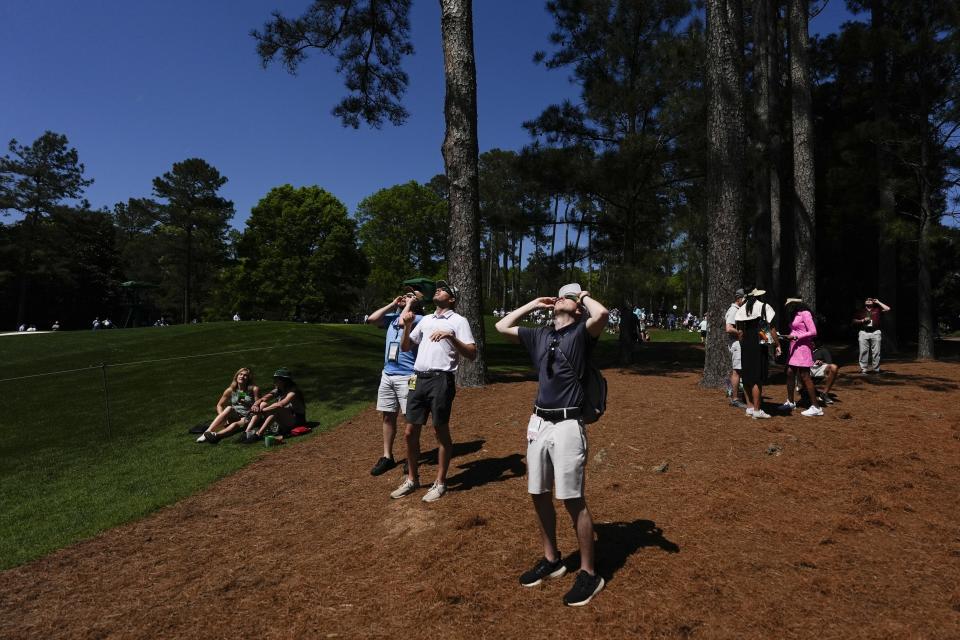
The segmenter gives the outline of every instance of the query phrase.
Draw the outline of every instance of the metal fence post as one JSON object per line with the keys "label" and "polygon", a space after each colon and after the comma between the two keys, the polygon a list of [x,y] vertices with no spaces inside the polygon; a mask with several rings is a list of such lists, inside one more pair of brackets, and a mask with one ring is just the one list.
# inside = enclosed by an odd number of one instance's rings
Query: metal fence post
{"label": "metal fence post", "polygon": [[108,437],[108,439],[112,437],[110,416],[109,397],[106,371],[107,365],[102,362],[101,365],[102,378],[104,395],[105,409],[105,419]]}

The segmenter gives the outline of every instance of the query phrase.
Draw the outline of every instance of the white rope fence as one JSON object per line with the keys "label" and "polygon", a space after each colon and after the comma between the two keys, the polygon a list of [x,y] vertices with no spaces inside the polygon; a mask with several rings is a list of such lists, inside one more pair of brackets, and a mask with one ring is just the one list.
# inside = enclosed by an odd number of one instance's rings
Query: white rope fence
{"label": "white rope fence", "polygon": [[[318,340],[305,342],[233,350],[146,360],[116,363],[109,363],[103,362],[85,367],[18,376],[0,379],[0,383],[2,383],[81,372],[87,372],[97,369],[101,369],[104,398],[104,411],[105,425],[108,437],[112,436],[107,369],[112,368],[151,364],[235,354],[259,351],[268,351],[319,344]],[[344,339],[332,339],[324,342],[342,342]]]}

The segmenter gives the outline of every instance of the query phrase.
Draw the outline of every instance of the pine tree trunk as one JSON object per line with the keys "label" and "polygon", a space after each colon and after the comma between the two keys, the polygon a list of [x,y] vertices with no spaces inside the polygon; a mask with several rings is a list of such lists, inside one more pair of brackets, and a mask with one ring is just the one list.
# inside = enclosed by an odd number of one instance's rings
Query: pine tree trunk
{"label": "pine tree trunk", "polygon": [[931,227],[933,219],[932,187],[929,178],[931,173],[930,162],[930,132],[927,123],[929,109],[921,81],[920,100],[923,123],[920,136],[920,165],[918,170],[920,186],[920,221],[918,249],[918,290],[917,294],[918,332],[917,359],[923,360],[935,358],[934,341],[933,300],[930,270],[930,255]]}
{"label": "pine tree trunk", "polygon": [[886,26],[886,14],[883,0],[871,0],[871,29],[875,51],[873,65],[874,73],[873,77],[876,145],[875,150],[879,218],[881,231],[878,241],[878,289],[881,299],[892,308],[883,316],[883,352],[890,354],[898,352],[897,318],[898,308],[897,292],[898,250],[896,237],[886,231],[896,220],[896,205],[889,149],[885,149],[882,141],[888,138],[884,134],[890,123],[890,66],[888,62],[889,50],[878,45]]}
{"label": "pine tree trunk", "polygon": [[709,281],[708,308],[712,318],[705,358],[703,386],[718,387],[723,385],[730,371],[730,359],[722,318],[736,288],[742,285],[743,233],[740,216],[744,202],[744,140],[742,10],[739,0],[707,0],[707,43],[706,60],[708,104],[708,156],[707,211],[711,213],[708,254]]}
{"label": "pine tree trunk", "polygon": [[448,246],[448,278],[461,290],[456,310],[469,321],[477,346],[477,358],[473,362],[462,358],[457,375],[457,383],[463,386],[483,386],[486,377],[484,328],[481,308],[479,254],[479,198],[476,71],[474,55],[472,9],[472,0],[440,0],[441,16],[441,29],[446,85],[445,105],[444,109],[446,128],[442,151],[450,192],[450,216]]}
{"label": "pine tree trunk", "polygon": [[808,34],[809,0],[790,0],[790,52],[792,125],[793,133],[794,195],[793,202],[795,238],[795,264],[797,293],[811,308],[816,309],[816,233],[815,182],[813,148],[813,132],[811,108],[811,86],[808,59]]}
{"label": "pine tree trunk", "polygon": [[770,85],[769,90],[769,108],[770,112],[769,125],[770,143],[769,150],[770,228],[771,282],[768,299],[778,303],[785,298],[781,295],[782,207],[781,184],[782,169],[782,145],[780,109],[782,42],[779,0],[773,0],[767,15],[768,27]]}
{"label": "pine tree trunk", "polygon": [[520,277],[522,273],[523,251],[524,235],[521,231],[519,235],[518,249],[516,255],[516,273],[514,281],[514,308],[519,307],[522,303],[520,296]]}
{"label": "pine tree trunk", "polygon": [[754,136],[754,179],[755,214],[754,223],[756,246],[756,282],[758,287],[769,291],[771,287],[770,208],[769,129],[770,103],[770,70],[769,21],[768,17],[770,0],[753,0],[754,64],[754,87],[755,91],[754,110],[756,122],[756,130]]}
{"label": "pine tree trunk", "polygon": [[188,324],[189,320],[191,301],[191,282],[193,257],[192,236],[192,227],[188,225],[186,231],[186,268],[184,292],[183,315],[183,324]]}

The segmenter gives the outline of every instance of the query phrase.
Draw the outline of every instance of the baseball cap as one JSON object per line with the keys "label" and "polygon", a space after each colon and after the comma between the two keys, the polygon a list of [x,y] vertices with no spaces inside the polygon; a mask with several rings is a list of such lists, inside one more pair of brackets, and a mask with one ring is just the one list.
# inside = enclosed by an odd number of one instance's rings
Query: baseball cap
{"label": "baseball cap", "polygon": [[738,288],[735,292],[735,298],[741,298],[745,297],[745,290],[742,288]]}
{"label": "baseball cap", "polygon": [[559,291],[558,296],[559,298],[563,298],[569,295],[575,295],[579,300],[579,297],[582,292],[581,286],[577,283],[571,283],[562,286]]}
{"label": "baseball cap", "polygon": [[286,379],[292,381],[293,377],[290,371],[286,367],[281,367],[274,372],[272,378],[281,378]]}
{"label": "baseball cap", "polygon": [[424,301],[428,301],[432,300],[435,290],[435,284],[433,280],[422,277],[415,277],[403,281],[403,291],[418,291],[422,293]]}
{"label": "baseball cap", "polygon": [[449,295],[455,299],[459,300],[459,288],[443,280],[438,280],[435,284],[436,290],[442,290],[446,291]]}

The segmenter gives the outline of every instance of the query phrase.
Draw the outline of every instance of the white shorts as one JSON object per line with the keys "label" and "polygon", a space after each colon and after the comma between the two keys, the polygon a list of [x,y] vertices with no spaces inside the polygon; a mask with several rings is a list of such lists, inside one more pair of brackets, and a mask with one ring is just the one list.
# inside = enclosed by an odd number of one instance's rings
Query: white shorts
{"label": "white shorts", "polygon": [[731,354],[732,360],[732,364],[731,368],[738,371],[742,369],[741,362],[741,346],[739,341],[734,341],[730,343],[729,349]]}
{"label": "white shorts", "polygon": [[556,499],[562,500],[583,497],[584,471],[587,460],[587,441],[583,423],[575,418],[554,423],[532,415],[528,424],[527,435],[528,444],[527,457],[528,492],[532,494],[541,494],[550,492],[553,487]]}
{"label": "white shorts", "polygon": [[394,413],[398,411],[405,413],[406,409],[410,375],[389,375],[383,372],[378,392],[376,409],[383,412]]}

